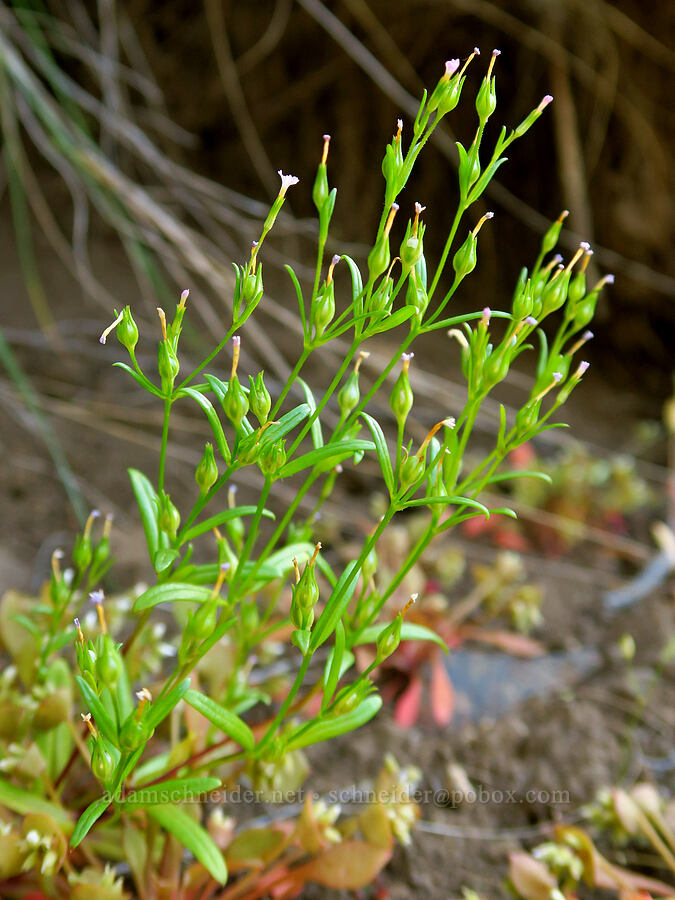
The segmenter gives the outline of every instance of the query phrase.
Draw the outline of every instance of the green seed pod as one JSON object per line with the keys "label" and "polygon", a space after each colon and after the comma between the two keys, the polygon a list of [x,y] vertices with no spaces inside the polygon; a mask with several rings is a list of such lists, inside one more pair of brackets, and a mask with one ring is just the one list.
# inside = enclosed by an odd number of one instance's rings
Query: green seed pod
{"label": "green seed pod", "polygon": [[403,619],[403,615],[399,613],[396,617],[380,634],[377,639],[376,646],[376,662],[380,663],[387,658],[396,650],[400,643]]}
{"label": "green seed pod", "polygon": [[[400,188],[400,180],[403,173],[404,166],[404,162],[401,145],[402,120],[398,120],[398,130],[392,141],[385,149],[385,155],[382,162],[382,172],[386,183],[388,195],[396,195]],[[381,271],[386,268],[387,262]]]}
{"label": "green seed pod", "polygon": [[566,301],[570,276],[569,272],[563,272],[553,277],[544,288],[541,298],[542,306],[540,316],[542,318],[562,307]]}
{"label": "green seed pod", "polygon": [[240,427],[242,422],[249,410],[249,402],[247,396],[242,387],[236,374],[230,378],[227,391],[223,397],[222,404],[225,413],[237,431]]}
{"label": "green seed pod", "polygon": [[103,646],[97,655],[96,664],[96,670],[99,680],[105,685],[113,689],[117,683],[124,664],[119,653],[119,647],[113,641],[108,634],[103,636]]}
{"label": "green seed pod", "polygon": [[403,354],[402,358],[403,364],[403,368],[392,389],[389,400],[390,407],[400,427],[403,426],[409,414],[413,404],[413,394],[409,380],[409,365],[413,354]]}
{"label": "green seed pod", "polygon": [[407,457],[400,467],[400,479],[401,485],[404,489],[409,487],[420,480],[424,472],[424,461],[416,455],[412,455]]}
{"label": "green seed pod", "polygon": [[262,277],[262,264],[259,264],[255,273],[251,272],[244,276],[242,284],[241,293],[246,310],[258,304],[263,295],[264,291]]}
{"label": "green seed pod", "polygon": [[250,389],[249,396],[249,407],[251,411],[257,418],[261,426],[266,424],[271,408],[271,397],[264,383],[264,374],[261,370],[254,380],[252,376],[249,376]]}
{"label": "green seed pod", "polygon": [[179,372],[179,361],[170,341],[167,339],[159,342],[158,353],[158,372],[162,381],[164,391],[170,390]]}
{"label": "green seed pod", "polygon": [[476,99],[476,110],[480,121],[484,124],[494,111],[496,107],[496,100],[495,79],[487,77],[483,80]]}
{"label": "green seed pod", "polygon": [[483,367],[483,383],[486,388],[490,388],[502,381],[507,376],[510,362],[510,354],[507,352],[498,353],[494,352],[488,356]]}
{"label": "green seed pod", "polygon": [[542,254],[546,254],[552,251],[557,246],[562,225],[569,212],[565,209],[557,219],[549,228],[542,238],[541,247]]}
{"label": "green seed pod", "polygon": [[218,479],[218,468],[215,459],[213,447],[212,443],[206,443],[202,458],[195,472],[195,480],[200,490],[200,496],[204,497],[209,491]]}
{"label": "green seed pod", "polygon": [[95,777],[104,784],[112,777],[115,767],[111,754],[107,750],[101,739],[95,739],[91,754],[91,770]]}
{"label": "green seed pod", "polygon": [[318,212],[321,213],[329,193],[329,189],[327,175],[327,168],[326,164],[329,146],[331,140],[330,135],[325,134],[323,137],[323,151],[321,160],[318,167],[313,187],[312,194],[313,202]]}
{"label": "green seed pod", "polygon": [[277,475],[286,464],[285,440],[281,440],[273,443],[264,444],[258,459],[258,463],[263,474],[268,477],[273,477]]}
{"label": "green seed pod", "polygon": [[518,411],[515,421],[515,425],[519,435],[524,435],[530,432],[536,425],[538,421],[540,402],[530,401]]}
{"label": "green seed pod", "polygon": [[338,403],[341,413],[342,418],[346,418],[358,404],[360,399],[360,393],[358,371],[353,371],[348,377],[338,394]]}
{"label": "green seed pod", "polygon": [[586,293],[586,280],[585,273],[580,270],[570,282],[568,293],[568,306],[572,309],[582,300]]}
{"label": "green seed pod", "polygon": [[361,572],[364,583],[369,583],[371,578],[375,575],[378,567],[378,559],[374,546],[368,554],[362,565]]}
{"label": "green seed pod", "polygon": [[416,317],[419,322],[427,309],[429,300],[426,291],[417,275],[417,270],[413,269],[410,274],[407,285],[405,302],[407,306],[413,306],[416,310]]}
{"label": "green seed pod", "polygon": [[531,281],[527,277],[527,268],[522,268],[513,299],[512,306],[512,310],[513,318],[517,321],[522,320],[533,314],[534,300]]}
{"label": "green seed pod", "polygon": [[134,320],[130,310],[130,306],[127,305],[122,312],[122,318],[116,329],[116,336],[121,345],[131,354],[132,354],[138,341],[139,335],[138,328]]}
{"label": "green seed pod", "polygon": [[91,563],[93,554],[91,540],[88,534],[83,534],[76,537],[73,549],[72,556],[73,561],[79,572],[85,571]]}
{"label": "green seed pod", "polygon": [[158,494],[158,502],[159,506],[157,523],[160,529],[166,533],[174,540],[179,527],[181,519],[178,511],[174,504],[172,503],[168,494],[163,491]]}
{"label": "green seed pod", "polygon": [[473,271],[476,265],[477,259],[476,246],[477,248],[477,239],[471,231],[465,241],[457,251],[454,256],[453,261],[453,266],[457,279],[462,279]]}
{"label": "green seed pod", "polygon": [[153,730],[149,728],[145,722],[136,718],[137,714],[135,712],[130,714],[123,724],[120,730],[119,741],[122,748],[128,751],[135,751],[146,743],[153,734]]}
{"label": "green seed pod", "polygon": [[431,95],[427,104],[426,111],[430,113],[437,109],[437,119],[452,111],[458,105],[464,80],[460,74],[456,74],[459,67],[459,59],[446,61],[444,74],[440,79]]}
{"label": "green seed pod", "polygon": [[320,338],[334,318],[335,312],[334,285],[332,281],[328,284],[325,284],[318,293],[312,305],[310,315],[310,321],[314,328],[315,337]]}
{"label": "green seed pod", "polygon": [[369,272],[369,279],[373,281],[385,272],[390,262],[390,257],[389,240],[387,236],[383,236],[375,245],[368,255],[367,261]]}

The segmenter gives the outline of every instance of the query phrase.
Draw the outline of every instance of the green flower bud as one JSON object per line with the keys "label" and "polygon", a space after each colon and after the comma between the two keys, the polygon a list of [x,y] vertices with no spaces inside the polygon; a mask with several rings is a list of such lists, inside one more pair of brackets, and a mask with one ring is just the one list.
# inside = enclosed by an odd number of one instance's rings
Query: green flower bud
{"label": "green flower bud", "polygon": [[514,131],[515,136],[519,138],[523,136],[540,116],[545,108],[554,98],[550,95],[546,95],[540,102],[538,106],[518,125]]}
{"label": "green flower bud", "polygon": [[371,296],[368,302],[368,312],[374,313],[384,311],[389,311],[392,302],[391,297],[393,289],[393,280],[388,274],[380,282],[377,288]]}
{"label": "green flower bud", "polygon": [[527,268],[522,268],[514,295],[512,305],[512,312],[513,316],[516,321],[525,319],[533,314],[534,304],[534,300],[531,281],[527,277]]}
{"label": "green flower bud", "polygon": [[490,388],[502,381],[508,373],[510,361],[510,354],[506,351],[494,352],[489,355],[486,360],[483,369],[483,381],[485,388]]}
{"label": "green flower bud", "polygon": [[93,557],[93,553],[91,537],[91,532],[94,521],[98,518],[100,514],[98,510],[93,510],[88,517],[83,533],[77,536],[75,540],[72,555],[73,562],[80,573],[84,572],[89,566]]}
{"label": "green flower bud", "polygon": [[564,271],[561,266],[544,288],[541,298],[541,308],[540,319],[562,307],[566,301],[570,275],[569,271]]}
{"label": "green flower bud", "polygon": [[413,394],[409,380],[409,368],[410,362],[414,354],[404,354],[402,356],[403,367],[401,372],[395,383],[389,398],[389,405],[400,427],[404,424],[409,414],[413,404]]}
{"label": "green flower bud", "polygon": [[338,394],[338,403],[341,413],[343,419],[347,417],[358,404],[360,399],[360,393],[358,373],[355,369],[348,377]]}
{"label": "green flower bud", "polygon": [[181,518],[177,509],[166,492],[161,491],[158,496],[158,516],[157,520],[159,528],[166,533],[174,540],[180,525]]}
{"label": "green flower bud", "polygon": [[262,264],[260,264],[255,272],[251,271],[244,276],[241,291],[241,295],[244,302],[245,310],[257,305],[262,297],[264,292],[262,277]]}
{"label": "green flower bud", "polygon": [[189,295],[189,290],[184,290],[181,294],[180,300],[176,308],[176,312],[173,321],[167,330],[167,335],[170,340],[173,347],[176,348],[182,328],[182,323],[185,311],[187,299]]}
{"label": "green flower bud", "polygon": [[102,739],[98,738],[94,742],[91,754],[91,771],[98,780],[105,784],[112,776],[115,769],[115,765],[112,756],[108,751],[103,743]]}
{"label": "green flower bud", "polygon": [[494,111],[496,107],[496,99],[495,78],[490,75],[497,57],[501,52],[494,49],[486,76],[483,80],[476,99],[476,110],[482,124],[484,124]]}
{"label": "green flower bud", "polygon": [[423,240],[425,228],[424,224],[419,221],[420,215],[426,209],[416,201],[415,206],[415,216],[412,222],[408,223],[405,235],[400,248],[399,255],[404,273],[405,272],[415,266],[420,259],[423,253]]}
{"label": "green flower bud", "polygon": [[286,464],[286,452],[285,450],[286,440],[281,440],[272,443],[268,443],[263,446],[258,459],[258,463],[263,474],[267,477],[273,477],[277,475]]}
{"label": "green flower bud", "polygon": [[136,693],[139,703],[135,712],[130,713],[120,729],[119,742],[122,749],[132,752],[138,749],[150,740],[154,731],[144,720],[144,711],[147,705],[152,699],[151,694],[145,687]]}
{"label": "green flower bud", "polygon": [[119,652],[120,645],[118,645],[111,639],[110,635],[106,634],[103,637],[103,645],[100,653],[97,654],[96,663],[96,670],[99,680],[105,685],[113,689],[118,681],[124,664]]}
{"label": "green flower bud", "polygon": [[405,301],[407,306],[415,307],[417,320],[421,321],[429,302],[427,293],[421,282],[417,272],[417,268],[411,270],[407,285]]}
{"label": "green flower bud", "polygon": [[[401,145],[401,137],[403,124],[401,119],[397,120],[397,133],[390,144],[386,147],[382,165],[382,172],[386,183],[388,195],[396,195],[400,189],[399,181],[403,173],[404,162]],[[389,262],[387,261],[381,271],[384,271]]]}
{"label": "green flower bud", "polygon": [[202,458],[195,472],[195,480],[200,490],[200,494],[203,498],[209,491],[218,479],[218,468],[215,459],[213,447],[212,443],[206,443]]}
{"label": "green flower bud", "polygon": [[319,590],[314,569],[317,556],[321,548],[321,543],[316,544],[314,553],[301,574],[295,557],[293,563],[295,571],[296,581],[293,591],[290,613],[291,620],[297,629],[304,631],[310,629],[314,619],[314,609],[319,598]]}
{"label": "green flower bud", "polygon": [[315,338],[321,338],[326,329],[333,319],[335,314],[334,284],[332,281],[326,283],[319,291],[312,304],[310,314],[310,323],[313,325]]}
{"label": "green flower bud", "polygon": [[[454,109],[458,104],[464,80],[461,76],[461,73],[457,74],[460,63],[459,59],[453,59],[445,62],[445,71],[431,95],[427,104],[426,111],[430,113],[436,110],[438,119]],[[474,56],[475,52],[469,58],[462,71]]]}
{"label": "green flower bud", "polygon": [[542,238],[541,249],[542,254],[546,254],[552,251],[555,247],[557,245],[562,225],[569,212],[568,210],[563,210],[558,218],[549,228]]}
{"label": "green flower bud", "polygon": [[407,457],[400,467],[400,478],[401,486],[405,489],[410,487],[421,479],[424,473],[424,460],[416,455],[412,455]]}
{"label": "green flower bud", "polygon": [[396,617],[380,634],[377,639],[376,646],[376,662],[379,663],[386,659],[396,650],[400,643],[401,637],[401,631],[403,620],[403,614],[399,613]]}
{"label": "green flower bud", "polygon": [[125,347],[130,354],[133,352],[138,341],[139,335],[138,328],[131,313],[130,306],[126,305],[122,312],[122,318],[116,329],[116,336],[121,345]]}
{"label": "green flower bud", "polygon": [[179,362],[176,354],[169,340],[163,340],[159,342],[158,353],[158,372],[162,381],[164,391],[170,390],[179,372]]}
{"label": "green flower bud", "polygon": [[367,260],[369,272],[369,282],[374,282],[379,276],[385,272],[389,265],[390,261],[389,236],[396,213],[399,208],[398,203],[392,203],[385,226],[382,234],[370,252]]}
{"label": "green flower bud", "polygon": [[313,187],[312,198],[317,211],[321,213],[329,191],[327,175],[327,168],[326,163],[331,136],[326,134],[323,137],[323,151],[321,160],[318,167],[317,173]]}
{"label": "green flower bud", "polygon": [[249,409],[249,402],[247,396],[242,387],[237,376],[233,375],[228,384],[228,388],[222,400],[222,405],[225,413],[232,423],[234,427],[238,430]]}
{"label": "green flower bud", "polygon": [[454,256],[453,261],[453,266],[457,279],[462,279],[473,271],[476,265],[477,259],[476,249],[477,245],[476,237],[470,232],[465,241],[457,251]]}
{"label": "green flower bud", "polygon": [[259,372],[255,379],[251,376],[249,376],[250,389],[249,394],[249,407],[251,411],[257,418],[261,426],[266,424],[271,407],[271,397],[264,383],[264,372]]}

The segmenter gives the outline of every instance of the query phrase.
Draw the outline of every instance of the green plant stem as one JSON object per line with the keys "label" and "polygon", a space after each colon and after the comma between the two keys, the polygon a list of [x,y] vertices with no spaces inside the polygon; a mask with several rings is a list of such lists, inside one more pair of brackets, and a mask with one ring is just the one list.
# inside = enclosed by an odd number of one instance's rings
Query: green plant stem
{"label": "green plant stem", "polygon": [[302,663],[296,675],[296,677],[288,693],[279,710],[256,747],[258,754],[267,746],[278,727],[280,725],[303,683],[311,661],[312,654],[308,652],[303,658]]}
{"label": "green plant stem", "polygon": [[287,380],[270,414],[269,420],[275,419],[287,395],[295,383],[305,363],[312,352],[312,348],[305,346],[297,362]]}
{"label": "green plant stem", "polygon": [[170,414],[172,402],[171,397],[166,397],[164,403],[164,411],[159,463],[158,482],[158,491],[163,491],[164,487],[166,458],[168,441]]}
{"label": "green plant stem", "polygon": [[459,204],[447,239],[437,268],[430,288],[427,293],[430,302],[444,269],[451,248],[461,219],[469,204],[465,201]]}
{"label": "green plant stem", "polygon": [[228,331],[225,337],[217,346],[192,372],[177,388],[176,392],[184,388],[209,365],[227,344],[237,329],[234,323]]}

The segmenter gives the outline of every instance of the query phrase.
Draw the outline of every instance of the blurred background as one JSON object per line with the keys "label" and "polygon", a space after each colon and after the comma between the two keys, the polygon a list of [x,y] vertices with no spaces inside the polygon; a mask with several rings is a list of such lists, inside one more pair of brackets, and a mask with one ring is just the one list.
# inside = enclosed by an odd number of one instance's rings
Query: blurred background
{"label": "blurred background", "polygon": [[[475,125],[473,99],[493,47],[502,51],[497,64],[498,109],[490,124],[513,126],[549,92],[556,98],[534,128],[518,143],[476,212],[495,211],[495,221],[481,233],[479,266],[457,303],[458,309],[507,305],[520,267],[533,262],[542,233],[563,208],[571,210],[561,243],[567,256],[583,238],[594,246],[593,277],[613,271],[617,283],[604,293],[588,352],[593,375],[573,397],[568,416],[576,433],[600,455],[613,450],[639,453],[642,474],[661,490],[665,482],[666,438],[660,424],[662,406],[671,391],[675,277],[673,239],[673,86],[675,18],[667,5],[593,0],[282,0],[236,3],[231,0],[97,0],[28,0],[0,3],[0,455],[0,587],[38,585],[54,547],[69,540],[78,520],[94,505],[117,515],[118,555],[130,566],[141,565],[126,466],[153,467],[162,411],[111,363],[123,357],[114,340],[102,348],[97,337],[113,317],[112,309],[129,303],[142,329],[139,359],[151,371],[159,329],[154,307],[173,303],[185,286],[191,288],[185,361],[198,361],[229,325],[233,262],[243,259],[278,188],[278,168],[301,177],[264,252],[266,299],[244,335],[243,371],[264,367],[271,382],[283,376],[300,343],[291,285],[281,266],[290,259],[301,276],[309,278],[315,233],[311,189],[324,133],[332,134],[328,180],[339,189],[330,247],[363,261],[381,211],[383,187],[379,164],[400,116],[406,136],[423,87],[434,87],[446,60],[480,47],[462,100],[407,187],[403,202],[426,204],[426,257],[439,254],[457,200],[455,140],[470,141]],[[418,357],[416,381],[421,417],[454,411],[461,398],[457,356],[441,336]],[[176,497],[189,490],[207,431],[204,422],[177,411],[170,464]],[[504,385],[504,400],[519,397],[528,386],[527,364]],[[495,424],[486,408],[486,431]]]}

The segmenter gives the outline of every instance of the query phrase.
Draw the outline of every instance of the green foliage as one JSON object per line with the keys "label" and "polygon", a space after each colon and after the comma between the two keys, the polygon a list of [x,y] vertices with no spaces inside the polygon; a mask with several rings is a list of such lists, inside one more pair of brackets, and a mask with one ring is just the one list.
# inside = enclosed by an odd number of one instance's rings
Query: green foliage
{"label": "green foliage", "polygon": [[[185,847],[218,883],[228,879],[224,855],[186,801],[245,771],[262,787],[300,782],[306,770],[301,749],[358,729],[374,716],[382,704],[369,675],[406,640],[442,642],[432,631],[383,613],[384,606],[434,537],[473,516],[512,515],[509,509],[490,510],[479,499],[484,487],[509,474],[496,472],[511,451],[543,430],[582,376],[588,364],[572,365],[575,341],[604,281],[587,293],[582,275],[590,253],[584,244],[566,267],[545,259],[559,223],[545,237],[541,258],[520,276],[510,312],[481,311],[444,320],[443,311],[478,263],[480,230],[493,216],[488,212],[466,233],[465,221],[512,145],[545,109],[547,98],[513,131],[502,130],[493,147],[485,147],[484,128],[495,107],[494,55],[476,101],[478,128],[469,149],[460,148],[459,201],[442,255],[430,268],[424,253],[423,206],[415,204],[394,261],[390,247],[402,192],[426,142],[460,99],[471,56],[463,67],[453,60],[430,97],[424,96],[408,140],[401,122],[383,158],[384,207],[364,274],[350,257],[334,255],[324,276],[324,252],[337,191],[328,187],[327,138],[312,195],[320,219],[314,287],[304,290],[290,267],[303,327],[303,341],[292,374],[273,398],[259,373],[238,374],[242,333],[264,294],[261,257],[266,239],[296,178],[281,174],[281,188],[246,264],[235,266],[234,317],[220,344],[191,372],[180,357],[180,338],[189,292],[184,291],[171,318],[160,309],[158,334],[140,334],[127,306],[110,326],[130,359],[120,367],[162,404],[164,417],[156,480],[132,468],[129,472],[143,527],[154,582],[132,598],[133,630],[123,629],[113,603],[96,589],[110,563],[109,522],[97,540],[93,515],[74,545],[72,570],[66,576],[55,553],[51,580],[42,603],[12,625],[24,623],[17,661],[25,688],[60,689],[52,666],[73,640],[88,736],[73,726],[67,733],[72,759],[57,767],[48,749],[37,752],[57,786],[84,766],[89,779],[71,845],[125,828],[147,827],[147,872],[160,863],[154,840],[162,835],[164,872],[179,872]],[[334,570],[335,554],[314,541],[314,517],[332,493],[344,465],[359,466],[365,458],[377,464],[387,494],[383,516],[341,571]],[[422,336],[447,328],[458,341],[467,389],[466,404],[434,424],[416,450],[406,439],[406,424],[414,409],[409,350]],[[537,377],[529,397],[511,423],[503,413],[493,449],[468,467],[465,457],[480,406],[529,344],[544,318],[558,310],[563,318],[551,342],[540,339]],[[191,508],[177,509],[169,492],[165,462],[174,404],[197,404],[213,432],[195,474],[196,495]],[[369,881],[389,857],[391,836],[407,836],[413,817],[411,810],[382,828],[388,840],[363,853],[372,863],[341,881],[334,869],[345,851],[325,855],[321,866],[305,863],[303,878],[338,887],[356,888]],[[376,551],[392,520],[410,508],[426,513],[426,526],[392,578],[381,576]],[[347,334],[349,347],[325,391],[316,394],[300,376],[309,358]],[[295,678],[278,697],[271,680],[262,689],[254,676],[275,635],[284,637]],[[361,370],[370,338],[385,333],[399,346],[372,383]],[[49,793],[37,761],[32,783],[38,805],[63,825],[66,793]],[[233,480],[246,467],[261,485],[256,504],[234,504]],[[20,785],[0,784],[0,799],[18,814],[32,811]],[[158,339],[156,372],[143,372],[134,354],[137,344]],[[353,676],[353,647],[374,642],[377,656],[370,668]],[[96,605],[97,625],[69,624],[89,592]],[[309,667],[321,646],[331,645],[322,683],[313,685]],[[386,393],[398,428],[373,417],[373,399]],[[228,382],[208,370],[217,356],[231,354]],[[299,721],[297,714],[316,691],[322,691],[320,710]],[[178,626],[169,643],[162,638],[158,607]],[[319,496],[310,516],[301,513],[301,502],[313,488]],[[347,287],[335,283],[334,271],[341,259],[350,273]],[[267,717],[259,708],[248,724],[247,711],[280,700]],[[277,500],[280,481],[292,499],[283,507]],[[340,411],[332,430],[325,412],[331,404]],[[195,547],[212,561],[192,563]],[[305,401],[294,407],[289,400],[298,391]],[[278,846],[268,834],[260,847]]]}

